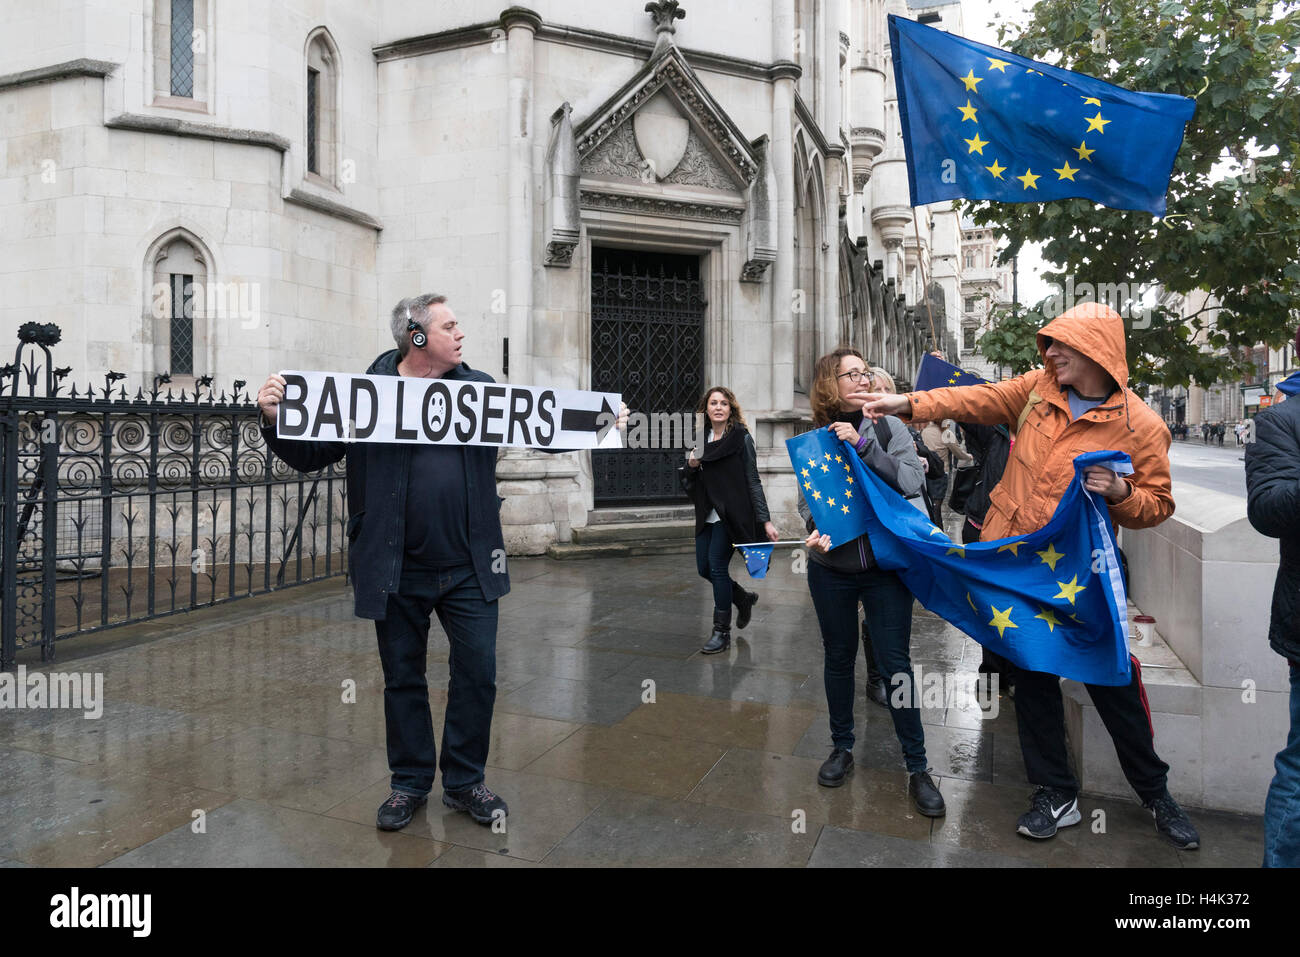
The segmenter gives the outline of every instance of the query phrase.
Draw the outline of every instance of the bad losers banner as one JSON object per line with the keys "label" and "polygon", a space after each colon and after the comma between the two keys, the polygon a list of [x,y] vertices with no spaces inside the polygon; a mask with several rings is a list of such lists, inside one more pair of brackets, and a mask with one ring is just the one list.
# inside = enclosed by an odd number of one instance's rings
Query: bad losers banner
{"label": "bad losers banner", "polygon": [[277,413],[278,438],[330,441],[486,445],[549,449],[620,449],[621,439],[616,425],[621,399],[619,394],[454,380],[316,372],[280,371],[287,384]]}

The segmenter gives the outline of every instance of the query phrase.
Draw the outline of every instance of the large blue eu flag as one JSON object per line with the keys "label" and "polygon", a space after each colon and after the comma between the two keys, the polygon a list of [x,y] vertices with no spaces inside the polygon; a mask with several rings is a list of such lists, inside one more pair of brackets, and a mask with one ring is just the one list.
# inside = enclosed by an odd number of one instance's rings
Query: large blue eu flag
{"label": "large blue eu flag", "polygon": [[1004,202],[1039,202],[1078,196],[1115,209],[1144,210],[1163,217],[1171,168],[1196,102],[1187,97],[1158,93],[1139,93],[891,15],[888,19],[896,86],[913,206],[961,197]]}
{"label": "large blue eu flag", "polygon": [[946,361],[927,353],[922,358],[918,371],[915,384],[915,391],[926,391],[931,389],[958,386],[985,384],[986,380],[976,374],[964,370]]}
{"label": "large blue eu flag", "polygon": [[1130,682],[1126,595],[1106,503],[1085,489],[1081,475],[1088,465],[1105,465],[1123,474],[1133,471],[1127,454],[1113,451],[1089,452],[1074,458],[1076,476],[1047,525],[1027,535],[965,545],[957,543],[863,464],[848,444],[822,428],[787,441],[795,473],[819,531],[831,536],[832,548],[866,532],[878,565],[896,571],[920,604],[1021,668],[1059,675],[1090,684],[1117,686]]}

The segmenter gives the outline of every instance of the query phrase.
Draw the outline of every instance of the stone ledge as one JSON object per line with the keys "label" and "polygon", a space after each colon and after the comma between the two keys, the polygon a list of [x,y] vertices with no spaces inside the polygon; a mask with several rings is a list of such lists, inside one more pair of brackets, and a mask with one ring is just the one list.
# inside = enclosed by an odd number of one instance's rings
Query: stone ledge
{"label": "stone ledge", "polygon": [[102,78],[113,72],[120,64],[110,61],[81,58],[65,62],[8,74],[0,75],[0,89],[8,89],[78,77],[91,77]]}

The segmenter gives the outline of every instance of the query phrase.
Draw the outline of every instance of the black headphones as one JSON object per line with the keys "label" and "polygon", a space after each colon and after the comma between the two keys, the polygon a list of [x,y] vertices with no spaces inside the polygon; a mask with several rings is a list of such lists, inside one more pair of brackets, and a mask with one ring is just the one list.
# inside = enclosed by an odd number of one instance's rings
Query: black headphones
{"label": "black headphones", "polygon": [[406,309],[406,317],[408,322],[407,331],[414,333],[411,337],[412,345],[416,348],[423,348],[427,342],[427,336],[420,326],[412,317],[409,305]]}

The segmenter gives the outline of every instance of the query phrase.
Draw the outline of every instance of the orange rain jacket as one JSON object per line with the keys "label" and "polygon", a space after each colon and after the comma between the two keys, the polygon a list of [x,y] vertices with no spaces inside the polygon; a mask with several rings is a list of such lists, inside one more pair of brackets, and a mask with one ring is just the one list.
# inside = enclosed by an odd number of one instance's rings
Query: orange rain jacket
{"label": "orange rain jacket", "polygon": [[[1122,501],[1109,507],[1112,522],[1131,529],[1156,526],[1174,513],[1168,455],[1171,438],[1164,421],[1127,387],[1128,377],[1123,320],[1112,308],[1091,302],[1077,305],[1041,328],[1036,340],[1046,366],[1002,383],[937,389],[907,394],[913,418],[935,421],[945,418],[987,424],[1005,424],[1017,435],[1002,479],[993,491],[981,539],[990,540],[1033,532],[1047,524],[1074,476],[1073,458],[1084,452],[1107,449],[1123,451],[1131,456],[1135,473],[1125,478],[1131,493]],[[1120,387],[1108,400],[1072,421],[1067,397],[1056,379],[1054,363],[1045,357],[1049,336],[1097,361]]]}

